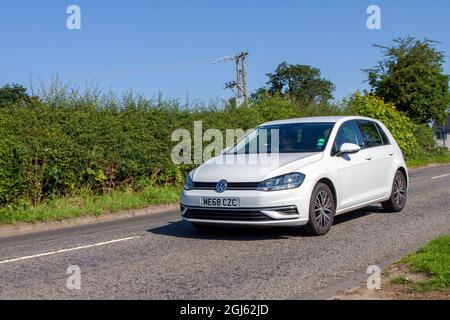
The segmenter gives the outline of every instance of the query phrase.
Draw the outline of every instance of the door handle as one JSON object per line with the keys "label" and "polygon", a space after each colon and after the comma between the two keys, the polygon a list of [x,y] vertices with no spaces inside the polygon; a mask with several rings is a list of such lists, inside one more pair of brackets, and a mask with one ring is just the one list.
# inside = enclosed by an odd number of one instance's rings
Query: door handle
{"label": "door handle", "polygon": [[364,159],[368,161],[372,160],[372,156],[368,156]]}
{"label": "door handle", "polygon": [[393,156],[394,155],[393,151],[392,153],[388,153],[389,156]]}

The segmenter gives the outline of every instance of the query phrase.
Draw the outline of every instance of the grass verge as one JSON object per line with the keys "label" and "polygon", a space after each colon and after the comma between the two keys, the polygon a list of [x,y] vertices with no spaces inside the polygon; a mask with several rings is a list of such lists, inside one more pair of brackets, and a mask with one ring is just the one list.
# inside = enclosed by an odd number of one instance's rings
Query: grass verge
{"label": "grass verge", "polygon": [[399,285],[400,284],[407,284],[411,282],[411,280],[405,276],[399,276],[392,278],[390,281],[391,284]]}
{"label": "grass verge", "polygon": [[426,274],[428,278],[427,280],[411,283],[411,289],[417,291],[432,291],[436,290],[441,291],[450,291],[450,234],[432,241],[415,253],[402,258],[399,262],[399,264],[404,264],[414,273],[421,273]]}
{"label": "grass verge", "polygon": [[415,168],[432,164],[443,164],[450,163],[450,152],[445,153],[437,155],[425,156],[421,156],[416,159],[412,159],[407,161],[407,166],[410,168]]}
{"label": "grass verge", "polygon": [[172,204],[179,200],[180,187],[159,187],[149,186],[140,191],[114,191],[109,194],[99,195],[84,194],[68,197],[55,197],[47,201],[36,206],[22,205],[12,205],[0,208],[0,224],[14,224],[20,222],[32,223],[54,221],[90,215],[97,216],[106,213],[115,213],[124,210],[133,209],[137,209],[152,205]]}
{"label": "grass verge", "polygon": [[377,300],[381,299],[386,300],[450,300],[450,234],[431,241],[418,251],[414,253],[404,257],[383,271],[381,281],[381,289],[377,290],[368,289],[366,282],[361,283],[361,286],[349,290],[338,292],[333,298],[337,300]]}

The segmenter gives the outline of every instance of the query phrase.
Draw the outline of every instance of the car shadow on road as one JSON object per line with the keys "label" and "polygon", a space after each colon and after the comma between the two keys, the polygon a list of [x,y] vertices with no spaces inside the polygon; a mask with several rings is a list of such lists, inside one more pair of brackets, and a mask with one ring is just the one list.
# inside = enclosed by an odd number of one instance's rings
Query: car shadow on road
{"label": "car shadow on road", "polygon": [[[215,227],[208,229],[198,229],[185,221],[181,220],[170,222],[165,226],[149,229],[146,231],[154,234],[180,238],[184,238],[206,240],[247,241],[270,240],[274,240],[293,237],[311,237],[302,228],[288,227],[260,228],[234,227]],[[380,208],[372,206],[344,214],[339,215],[335,217],[334,225],[337,225],[359,219],[377,212]]]}
{"label": "car shadow on road", "polygon": [[184,238],[209,240],[246,241],[269,240],[274,240],[298,236],[302,232],[294,228],[256,228],[219,226],[206,229],[198,229],[185,221],[174,221],[164,226],[150,229],[146,231],[155,234],[180,238]]}
{"label": "car shadow on road", "polygon": [[365,217],[366,216],[374,214],[382,211],[382,209],[380,206],[376,206],[372,205],[372,206],[365,207],[354,211],[343,214],[341,214],[335,217],[334,225],[337,225],[361,218]]}

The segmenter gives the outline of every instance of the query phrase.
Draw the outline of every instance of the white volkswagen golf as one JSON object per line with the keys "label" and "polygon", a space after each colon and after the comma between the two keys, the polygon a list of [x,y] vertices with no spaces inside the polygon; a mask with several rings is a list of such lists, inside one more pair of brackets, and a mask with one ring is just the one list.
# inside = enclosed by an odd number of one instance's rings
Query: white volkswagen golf
{"label": "white volkswagen golf", "polygon": [[373,204],[380,203],[386,211],[397,212],[405,208],[408,186],[408,175],[406,165],[400,148],[384,124],[373,118],[353,117],[319,117],[277,121],[266,123],[251,131],[235,145],[225,150],[218,156],[209,160],[188,175],[182,192],[180,205],[183,218],[198,227],[215,225],[274,226],[303,226],[313,235],[324,235],[330,230],[336,214],[340,214]]}

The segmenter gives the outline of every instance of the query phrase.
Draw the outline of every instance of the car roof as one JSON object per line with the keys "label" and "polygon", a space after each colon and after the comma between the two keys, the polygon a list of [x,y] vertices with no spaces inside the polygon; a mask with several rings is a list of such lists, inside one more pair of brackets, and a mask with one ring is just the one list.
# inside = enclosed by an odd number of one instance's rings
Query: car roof
{"label": "car roof", "polygon": [[370,118],[358,116],[323,116],[321,117],[310,117],[290,119],[273,121],[262,124],[261,126],[274,125],[284,124],[307,123],[333,123],[342,122],[350,120],[366,120],[377,121],[375,120]]}

